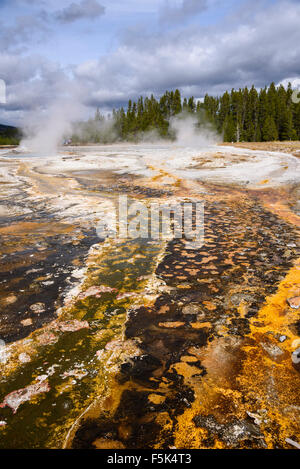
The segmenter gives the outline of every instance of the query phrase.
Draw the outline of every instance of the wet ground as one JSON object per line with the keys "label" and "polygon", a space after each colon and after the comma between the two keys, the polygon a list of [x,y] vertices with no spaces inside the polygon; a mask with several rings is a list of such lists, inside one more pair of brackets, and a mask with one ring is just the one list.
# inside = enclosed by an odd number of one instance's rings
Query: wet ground
{"label": "wet ground", "polygon": [[[0,404],[0,448],[292,448],[299,443],[300,401],[299,397],[300,295],[299,230],[299,160],[284,148],[243,149],[228,147],[197,149],[158,147],[107,147],[73,148],[52,158],[1,150],[0,236],[1,240],[0,276]],[[127,195],[130,202],[141,201],[147,206],[154,202],[205,202],[205,243],[193,250],[186,239],[103,239],[96,234],[97,223],[104,220],[110,226],[119,195]]]}

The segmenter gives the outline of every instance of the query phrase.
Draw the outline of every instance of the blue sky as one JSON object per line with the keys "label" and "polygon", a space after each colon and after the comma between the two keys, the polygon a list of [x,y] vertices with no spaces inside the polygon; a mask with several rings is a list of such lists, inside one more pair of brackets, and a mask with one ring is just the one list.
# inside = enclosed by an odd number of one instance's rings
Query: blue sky
{"label": "blue sky", "polygon": [[85,106],[87,116],[99,105],[103,110],[125,104],[128,99],[151,93],[158,95],[166,90],[178,87],[184,95],[193,95],[200,99],[206,92],[216,95],[230,88],[254,84],[259,87],[274,81],[278,83],[284,80],[297,80],[300,75],[300,1],[292,0],[141,0],[0,0],[0,77],[7,82],[7,105],[0,105],[0,122],[22,124],[34,110],[44,110],[62,95],[70,93]]}

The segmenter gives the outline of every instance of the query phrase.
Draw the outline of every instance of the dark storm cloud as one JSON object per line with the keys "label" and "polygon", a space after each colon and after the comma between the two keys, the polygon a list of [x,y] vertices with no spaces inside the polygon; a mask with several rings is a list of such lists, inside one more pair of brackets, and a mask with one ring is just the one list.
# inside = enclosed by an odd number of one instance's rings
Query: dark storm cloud
{"label": "dark storm cloud", "polygon": [[95,0],[83,0],[78,3],[72,3],[65,8],[59,11],[55,14],[55,18],[59,21],[65,23],[70,23],[82,19],[94,19],[105,14],[105,7],[100,4]]}

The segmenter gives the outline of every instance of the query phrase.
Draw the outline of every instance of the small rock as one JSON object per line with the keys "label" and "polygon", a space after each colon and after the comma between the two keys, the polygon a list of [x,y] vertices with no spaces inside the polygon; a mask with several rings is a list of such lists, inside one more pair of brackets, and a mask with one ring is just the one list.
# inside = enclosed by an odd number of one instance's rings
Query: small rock
{"label": "small rock", "polygon": [[9,305],[15,303],[17,301],[17,297],[16,296],[12,294],[12,295],[7,296],[4,301],[7,305]]}
{"label": "small rock", "polygon": [[170,328],[176,328],[184,326],[185,324],[184,322],[176,321],[172,322],[161,322],[157,325],[159,325],[159,327]]}
{"label": "small rock", "polygon": [[298,449],[300,449],[300,444],[293,440],[289,438],[286,438],[285,441],[289,444],[293,446]]}
{"label": "small rock", "polygon": [[300,348],[296,349],[292,354],[292,361],[295,365],[299,365],[300,363]]}
{"label": "small rock", "polygon": [[55,329],[55,330],[59,330],[63,332],[74,332],[84,328],[89,328],[89,323],[86,321],[72,320],[68,320],[70,321],[59,322],[56,324]]}
{"label": "small rock", "polygon": [[300,306],[300,296],[296,296],[298,297],[294,297],[287,299],[287,301],[290,307],[294,309],[298,309]]}
{"label": "small rock", "polygon": [[63,376],[64,378],[69,377],[75,377],[75,378],[80,380],[86,376],[88,374],[87,371],[83,370],[74,369],[63,373]]}
{"label": "small rock", "polygon": [[261,344],[263,348],[268,354],[271,358],[275,358],[280,357],[284,353],[282,349],[276,345],[275,344],[262,342]]}
{"label": "small rock", "polygon": [[77,298],[78,299],[82,300],[90,296],[95,296],[96,298],[100,298],[102,293],[111,293],[116,291],[116,289],[114,288],[109,287],[105,286],[92,286],[85,291],[80,293]]}
{"label": "small rock", "polygon": [[38,342],[42,345],[52,345],[57,342],[58,338],[53,334],[49,332],[45,332],[38,337]]}
{"label": "small rock", "polygon": [[182,313],[185,315],[190,315],[197,314],[201,312],[201,307],[199,305],[193,304],[188,304],[190,305],[186,305],[182,310]]}
{"label": "small rock", "polygon": [[45,304],[43,303],[35,303],[30,306],[31,311],[32,311],[37,314],[41,313],[45,311]]}
{"label": "small rock", "polygon": [[295,349],[299,347],[300,345],[300,339],[295,339],[294,341],[293,339],[292,345],[292,349]]}
{"label": "small rock", "polygon": [[18,356],[20,362],[23,363],[27,363],[31,361],[31,359],[29,355],[25,353],[23,353],[19,354],[19,358]]}
{"label": "small rock", "polygon": [[29,318],[29,319],[22,320],[21,323],[23,326],[28,326],[32,325],[32,319]]}
{"label": "small rock", "polygon": [[116,300],[121,300],[123,299],[132,297],[137,296],[137,293],[135,292],[124,292],[126,293],[122,293],[118,295],[117,294]]}
{"label": "small rock", "polygon": [[287,336],[283,335],[281,335],[278,340],[282,343],[287,339]]}

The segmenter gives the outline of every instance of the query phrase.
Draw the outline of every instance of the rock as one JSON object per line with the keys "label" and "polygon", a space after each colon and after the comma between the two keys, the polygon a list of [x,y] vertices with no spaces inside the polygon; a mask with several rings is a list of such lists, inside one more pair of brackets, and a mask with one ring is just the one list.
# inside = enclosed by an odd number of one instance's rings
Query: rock
{"label": "rock", "polygon": [[298,309],[300,306],[300,296],[296,296],[298,297],[294,297],[287,299],[287,301],[290,307],[294,309]]}
{"label": "rock", "polygon": [[[255,297],[253,295],[242,293],[235,293],[231,295],[230,300],[231,304],[237,307],[243,302],[246,304],[250,304],[254,302],[255,301]],[[230,306],[229,303],[228,306]]]}
{"label": "rock", "polygon": [[73,369],[68,371],[67,371],[63,373],[63,377],[65,378],[70,377],[75,377],[75,378],[80,380],[85,377],[88,373],[87,371],[78,369]]}
{"label": "rock", "polygon": [[249,412],[251,411],[246,411],[247,415],[254,420],[254,424],[260,426],[262,422],[262,417],[260,415],[253,413]]}
{"label": "rock", "polygon": [[283,335],[282,334],[279,338],[279,340],[282,344],[287,338],[287,336]]}
{"label": "rock", "polygon": [[292,362],[294,366],[294,368],[298,371],[300,371],[300,348],[297,348],[292,354],[291,359],[292,357]]}
{"label": "rock", "polygon": [[135,292],[124,292],[126,293],[122,293],[118,295],[117,294],[116,300],[121,300],[126,298],[135,297],[133,296],[137,296],[139,295]]}
{"label": "rock", "polygon": [[273,343],[262,342],[261,344],[262,348],[266,351],[270,358],[276,361],[280,361],[283,357],[284,355],[284,351],[278,346]]}
{"label": "rock", "polygon": [[7,406],[11,408],[15,414],[20,405],[27,401],[31,400],[32,397],[41,393],[50,391],[50,387],[47,380],[46,380],[30,385],[26,387],[12,392],[5,397],[1,405],[0,403],[0,408],[3,408]]}
{"label": "rock", "polygon": [[22,363],[27,363],[31,361],[31,359],[29,355],[25,353],[21,353],[18,358],[20,359],[18,360]]}
{"label": "rock", "polygon": [[72,320],[68,320],[70,321],[65,321],[56,323],[55,330],[59,330],[63,332],[74,332],[84,328],[89,328],[89,323],[86,321]]}
{"label": "rock", "polygon": [[184,326],[186,324],[183,322],[176,321],[174,322],[161,322],[157,325],[160,327],[167,328],[176,328]]}
{"label": "rock", "polygon": [[292,349],[296,349],[296,348],[300,347],[300,339],[295,339],[294,341],[293,339],[292,345]]}
{"label": "rock", "polygon": [[201,306],[196,304],[188,304],[190,305],[186,305],[182,310],[182,313],[185,315],[190,315],[197,314],[201,312]]}
{"label": "rock", "polygon": [[77,298],[79,300],[85,299],[86,298],[90,296],[95,296],[96,298],[100,298],[102,293],[111,293],[117,291],[115,288],[113,288],[105,286],[92,286],[85,291],[79,294]]}
{"label": "rock", "polygon": [[14,295],[12,294],[8,296],[4,299],[4,303],[8,305],[15,303],[17,301],[17,297]]}
{"label": "rock", "polygon": [[37,314],[41,313],[45,311],[45,304],[43,303],[35,303],[30,306],[31,311],[32,311]]}
{"label": "rock", "polygon": [[300,449],[300,444],[293,440],[289,438],[286,438],[285,441],[289,444],[293,446],[298,449]]}
{"label": "rock", "polygon": [[28,326],[32,325],[32,319],[29,318],[29,319],[22,320],[21,323],[23,326]]}
{"label": "rock", "polygon": [[42,345],[52,345],[57,342],[58,338],[53,334],[49,332],[45,332],[38,337],[38,342]]}

